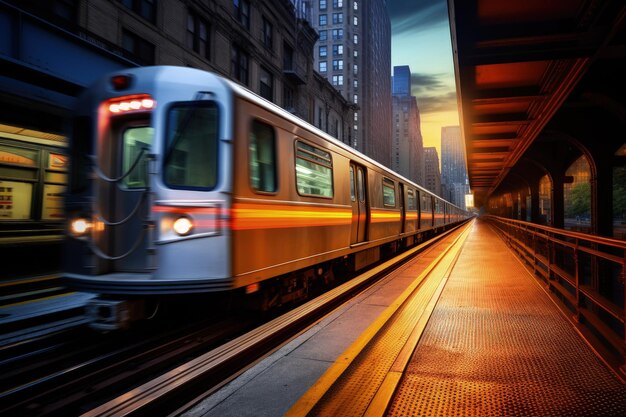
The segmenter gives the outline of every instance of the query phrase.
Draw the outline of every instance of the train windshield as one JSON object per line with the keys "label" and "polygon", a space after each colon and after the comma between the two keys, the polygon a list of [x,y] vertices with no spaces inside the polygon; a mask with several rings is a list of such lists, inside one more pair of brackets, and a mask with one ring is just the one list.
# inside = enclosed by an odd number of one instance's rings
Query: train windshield
{"label": "train windshield", "polygon": [[215,188],[217,181],[218,157],[218,110],[216,104],[210,101],[194,101],[196,102],[180,103],[171,107],[168,112],[167,117],[166,143],[164,157],[164,181],[170,188],[209,190]]}

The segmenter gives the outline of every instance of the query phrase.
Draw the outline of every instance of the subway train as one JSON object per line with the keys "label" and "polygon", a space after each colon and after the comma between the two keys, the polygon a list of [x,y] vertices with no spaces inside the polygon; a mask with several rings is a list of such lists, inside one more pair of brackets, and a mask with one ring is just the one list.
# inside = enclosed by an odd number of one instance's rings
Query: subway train
{"label": "subway train", "polygon": [[360,270],[385,256],[416,244],[468,218],[470,214],[449,203],[238,84],[208,72],[184,67],[157,66],[125,70],[106,76],[81,95],[72,124],[70,181],[66,198],[67,230],[64,280],[74,289],[98,294],[87,308],[93,327],[107,330],[123,327],[132,320],[150,315],[154,301],[184,294],[216,292],[244,294],[263,308],[303,298],[316,282],[332,280],[339,270],[346,272]]}

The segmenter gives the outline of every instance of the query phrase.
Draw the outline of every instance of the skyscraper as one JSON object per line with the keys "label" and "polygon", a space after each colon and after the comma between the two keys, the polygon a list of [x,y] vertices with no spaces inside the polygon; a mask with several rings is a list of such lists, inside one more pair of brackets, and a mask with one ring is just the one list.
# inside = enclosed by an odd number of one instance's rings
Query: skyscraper
{"label": "skyscraper", "polygon": [[394,66],[393,77],[393,95],[407,96],[411,96],[411,78],[410,67],[405,65],[406,66]]}
{"label": "skyscraper", "polygon": [[424,184],[424,177],[423,168],[424,164],[423,155],[423,144],[421,132],[419,108],[415,97],[410,95],[411,85],[410,70],[408,66],[394,66],[392,109],[393,119],[392,134],[390,146],[391,150],[391,168],[402,175],[422,185]]}
{"label": "skyscraper", "polygon": [[424,187],[430,191],[440,196],[441,196],[441,175],[439,169],[439,159],[436,147],[424,147],[424,164],[425,178]]}
{"label": "skyscraper", "polygon": [[391,134],[391,78],[390,74],[391,60],[391,38],[390,21],[385,4],[385,0],[313,0],[311,24],[318,30],[319,38],[314,51],[315,69],[330,81],[354,107],[351,127],[343,138],[344,142],[387,166],[391,165],[389,138]]}
{"label": "skyscraper", "polygon": [[442,164],[441,175],[446,193],[443,197],[454,204],[462,208],[465,206],[465,194],[469,192],[469,187],[467,184],[467,173],[465,159],[465,151],[461,135],[461,131],[459,126],[447,126],[442,128],[441,135]]}

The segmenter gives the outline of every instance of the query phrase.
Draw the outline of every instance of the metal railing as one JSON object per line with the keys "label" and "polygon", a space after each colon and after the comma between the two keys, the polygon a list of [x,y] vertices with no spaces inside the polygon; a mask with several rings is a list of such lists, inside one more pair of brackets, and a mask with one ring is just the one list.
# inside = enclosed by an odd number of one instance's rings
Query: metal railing
{"label": "metal railing", "polygon": [[619,369],[624,377],[626,360],[625,307],[626,303],[624,285],[626,270],[626,241],[607,238],[539,225],[527,222],[488,215],[482,217],[498,228],[506,241],[520,256],[559,301],[563,310],[570,313],[578,329],[613,369]]}

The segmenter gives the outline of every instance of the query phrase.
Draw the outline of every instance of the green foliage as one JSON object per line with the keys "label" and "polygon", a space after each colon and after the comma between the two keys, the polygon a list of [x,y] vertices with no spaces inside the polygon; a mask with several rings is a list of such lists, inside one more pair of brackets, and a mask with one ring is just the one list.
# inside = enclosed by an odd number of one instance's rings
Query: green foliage
{"label": "green foliage", "polygon": [[614,167],[613,184],[613,203],[614,219],[626,219],[626,167]]}
{"label": "green foliage", "polygon": [[571,191],[571,198],[570,203],[565,210],[565,216],[571,218],[577,216],[581,216],[590,217],[591,207],[591,187],[589,182],[582,182],[574,186]]}

